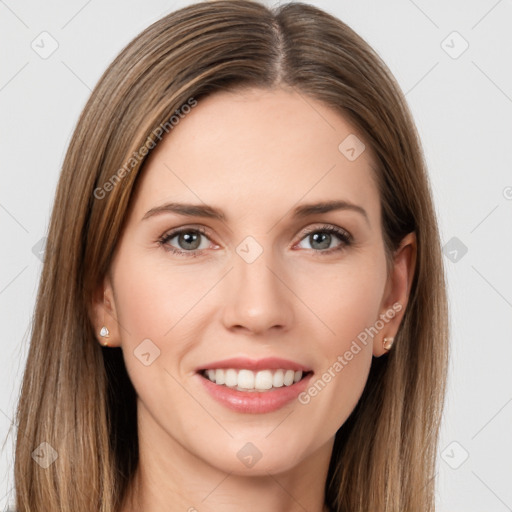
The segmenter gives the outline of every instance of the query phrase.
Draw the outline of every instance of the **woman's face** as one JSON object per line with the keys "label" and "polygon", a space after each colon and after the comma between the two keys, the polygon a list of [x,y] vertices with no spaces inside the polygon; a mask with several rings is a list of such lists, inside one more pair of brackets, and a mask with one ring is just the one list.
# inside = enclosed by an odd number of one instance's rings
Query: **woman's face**
{"label": "woman's face", "polygon": [[372,358],[383,354],[382,339],[396,334],[407,298],[409,251],[400,251],[391,274],[387,272],[381,225],[379,194],[371,167],[371,155],[352,127],[339,114],[313,99],[291,91],[254,89],[243,92],[221,92],[202,100],[181,120],[153,151],[142,175],[105,286],[106,324],[111,332],[109,344],[122,346],[126,366],[138,396],[139,435],[141,446],[152,446],[156,457],[183,452],[226,472],[255,475],[285,471],[322,453],[330,453],[334,435],[354,408],[365,386]]}

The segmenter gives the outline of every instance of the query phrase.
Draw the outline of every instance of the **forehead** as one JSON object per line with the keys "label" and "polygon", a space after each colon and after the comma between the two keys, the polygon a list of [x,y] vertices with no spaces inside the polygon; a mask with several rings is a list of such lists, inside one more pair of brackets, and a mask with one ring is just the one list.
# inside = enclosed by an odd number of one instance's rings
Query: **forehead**
{"label": "forehead", "polygon": [[363,147],[362,136],[337,111],[297,91],[280,89],[272,90],[249,89],[244,91],[216,93],[199,101],[160,142],[147,160],[139,186],[139,192],[135,207],[139,212],[167,201],[186,200],[219,206],[236,216],[279,212],[297,203],[341,199],[363,204],[370,214],[378,214],[379,200],[369,146],[357,156]]}

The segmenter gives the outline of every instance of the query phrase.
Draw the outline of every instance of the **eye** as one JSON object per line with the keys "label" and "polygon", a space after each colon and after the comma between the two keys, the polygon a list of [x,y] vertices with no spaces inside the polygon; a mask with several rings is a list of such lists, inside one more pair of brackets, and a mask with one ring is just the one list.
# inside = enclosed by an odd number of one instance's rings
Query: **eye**
{"label": "eye", "polygon": [[[166,233],[158,240],[158,244],[168,251],[181,256],[190,257],[198,256],[204,250],[210,248],[212,242],[208,235],[206,230],[200,227],[185,227],[183,228],[178,228]],[[352,243],[352,236],[344,229],[330,225],[326,225],[308,230],[302,233],[301,242],[297,245],[303,249],[310,249],[320,254],[327,254],[344,249]],[[303,247],[303,243],[307,243],[310,246]]]}
{"label": "eye", "polygon": [[200,228],[179,228],[166,233],[157,241],[164,249],[174,253],[186,256],[196,256],[200,250],[209,248],[209,239],[204,229]]}
{"label": "eye", "polygon": [[320,253],[329,253],[343,249],[351,244],[352,238],[348,232],[341,228],[329,225],[318,228],[310,229],[304,233],[301,243],[307,242],[308,246],[300,248],[311,249]]}

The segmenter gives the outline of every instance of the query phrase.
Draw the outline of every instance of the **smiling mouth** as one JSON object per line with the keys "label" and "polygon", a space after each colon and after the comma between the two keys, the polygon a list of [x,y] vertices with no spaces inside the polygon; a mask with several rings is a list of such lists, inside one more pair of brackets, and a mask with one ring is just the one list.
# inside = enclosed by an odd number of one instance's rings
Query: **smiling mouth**
{"label": "smiling mouth", "polygon": [[267,369],[256,371],[245,369],[239,369],[230,368],[226,369],[213,369],[201,370],[198,372],[201,376],[217,385],[245,392],[265,392],[292,386],[314,372],[310,371],[304,372],[300,370],[296,371],[288,369]]}

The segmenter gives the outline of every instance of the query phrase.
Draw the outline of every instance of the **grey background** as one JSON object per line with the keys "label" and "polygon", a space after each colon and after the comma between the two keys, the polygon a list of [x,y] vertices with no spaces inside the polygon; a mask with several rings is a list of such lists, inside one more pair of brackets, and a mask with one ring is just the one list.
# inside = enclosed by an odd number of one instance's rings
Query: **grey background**
{"label": "grey background", "polygon": [[[451,360],[447,402],[442,431],[438,469],[438,508],[440,512],[512,511],[512,384],[511,373],[512,281],[510,262],[512,243],[512,66],[512,2],[508,0],[434,2],[405,0],[359,2],[318,0],[310,2],[338,16],[368,41],[384,59],[404,90],[421,136],[431,178],[445,252],[451,311]],[[0,310],[2,327],[0,369],[0,510],[5,510],[12,499],[13,414],[27,350],[30,324],[41,266],[38,251],[46,230],[60,167],[78,115],[100,75],[117,53],[139,32],[165,14],[192,2],[117,0],[74,0],[66,2],[0,1],[0,109],[1,178],[0,193]],[[46,56],[54,39],[59,46],[53,54]]]}

